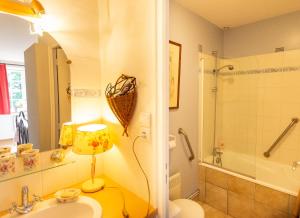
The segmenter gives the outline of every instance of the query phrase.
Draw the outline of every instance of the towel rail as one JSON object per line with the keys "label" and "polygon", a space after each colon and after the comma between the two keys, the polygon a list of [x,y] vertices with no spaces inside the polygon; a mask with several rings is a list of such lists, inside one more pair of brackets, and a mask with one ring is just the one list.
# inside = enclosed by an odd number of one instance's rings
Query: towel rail
{"label": "towel rail", "polygon": [[298,123],[299,119],[297,118],[292,118],[291,122],[290,123],[277,139],[275,141],[267,151],[262,154],[267,158],[269,158],[273,149],[275,148],[282,139],[289,131],[292,127]]}

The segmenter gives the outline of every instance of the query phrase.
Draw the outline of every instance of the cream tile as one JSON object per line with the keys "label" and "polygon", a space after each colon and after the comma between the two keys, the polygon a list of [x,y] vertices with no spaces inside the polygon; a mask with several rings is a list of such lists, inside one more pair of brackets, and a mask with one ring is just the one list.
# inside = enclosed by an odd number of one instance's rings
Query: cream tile
{"label": "cream tile", "polygon": [[258,65],[260,69],[265,68],[273,68],[282,67],[284,62],[284,56],[283,52],[279,52],[277,53],[271,53],[259,55],[255,56],[257,57]]}
{"label": "cream tile", "polygon": [[42,186],[43,178],[41,173],[36,173],[34,174],[33,174],[18,178],[17,180],[16,178],[16,187],[20,194],[21,192],[21,188],[25,185],[27,185],[29,189],[30,194],[35,194],[41,196],[43,195],[42,190]]}
{"label": "cream tile", "polygon": [[29,190],[29,196],[33,195],[34,194],[41,196],[42,196],[42,180],[41,175],[40,173],[36,173],[30,175],[10,180],[6,182],[1,182],[0,185],[0,211],[6,210],[6,209],[10,208],[12,203],[15,202],[21,203],[21,190],[24,185],[28,186]]}
{"label": "cream tile", "polygon": [[296,160],[300,159],[300,150],[296,148],[297,149],[281,148],[283,147],[279,148],[278,147],[279,158],[279,162],[286,165],[292,165],[292,163]]}
{"label": "cream tile", "polygon": [[288,211],[289,199],[289,195],[272,189],[256,184],[255,187],[255,199],[256,201],[264,204],[270,207],[287,213]]}
{"label": "cream tile", "polygon": [[[300,72],[298,71],[292,71],[294,72],[283,73],[283,79],[282,83],[283,87],[297,87],[299,85],[300,77]],[[299,66],[299,63],[298,64]]]}
{"label": "cream tile", "polygon": [[250,218],[254,217],[254,202],[253,198],[249,198],[241,195],[236,194],[232,192],[228,192],[228,214],[232,216],[232,217],[243,218]]}
{"label": "cream tile", "polygon": [[[282,96],[282,102],[285,103],[298,103],[299,105],[300,101],[299,97],[300,89],[299,84],[297,86],[293,85],[291,85],[287,87],[282,88],[282,93],[281,98]],[[299,82],[299,78],[296,79],[298,79],[298,83]],[[299,73],[300,75],[300,72]]]}
{"label": "cream tile", "polygon": [[227,192],[226,190],[214,185],[210,184],[211,183],[206,183],[205,202],[217,209],[225,213],[227,213]]}
{"label": "cream tile", "polygon": [[245,180],[234,176],[229,176],[228,181],[228,190],[234,193],[248,197],[253,199],[254,197],[255,188],[255,184],[251,182]]}
{"label": "cream tile", "polygon": [[283,59],[284,57],[284,66],[299,66],[300,52],[300,50],[298,49],[296,50],[285,51],[284,54]]}
{"label": "cream tile", "polygon": [[74,164],[70,164],[56,168],[52,169],[42,172],[43,184],[42,183],[43,191],[43,195],[46,195],[54,192],[60,189],[65,188],[71,185],[78,183],[77,176],[78,170],[77,172],[76,164],[72,163]]}
{"label": "cream tile", "polygon": [[222,188],[227,189],[228,185],[227,183],[228,179],[228,174],[226,174],[222,172],[209,168],[207,168],[206,171],[206,182],[208,182],[214,185],[218,186]]}
{"label": "cream tile", "polygon": [[273,73],[265,73],[264,83],[265,87],[282,87],[283,73],[279,72],[275,72]]}
{"label": "cream tile", "polygon": [[18,200],[18,196],[20,192],[21,191],[17,189],[18,187],[16,183],[16,180],[9,180],[11,181],[1,182],[0,185],[0,194],[1,192],[0,199],[0,211],[2,211],[6,210],[11,207],[12,202],[16,202]]}
{"label": "cream tile", "polygon": [[[76,170],[77,182],[81,182],[87,180],[89,177],[90,179],[91,171],[91,160],[92,162],[91,156],[87,155],[77,155],[76,158]],[[101,164],[102,160],[98,159],[100,158],[98,156],[97,158],[96,175],[101,175],[103,171],[101,169],[99,166]]]}

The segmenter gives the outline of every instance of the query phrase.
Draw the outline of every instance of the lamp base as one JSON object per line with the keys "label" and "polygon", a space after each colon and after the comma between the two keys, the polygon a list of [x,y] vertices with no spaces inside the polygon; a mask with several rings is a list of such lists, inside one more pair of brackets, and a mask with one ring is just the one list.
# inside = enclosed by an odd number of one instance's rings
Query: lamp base
{"label": "lamp base", "polygon": [[93,183],[92,180],[89,180],[83,183],[81,187],[81,190],[84,192],[89,193],[93,193],[103,189],[105,184],[103,179],[97,178],[95,178]]}

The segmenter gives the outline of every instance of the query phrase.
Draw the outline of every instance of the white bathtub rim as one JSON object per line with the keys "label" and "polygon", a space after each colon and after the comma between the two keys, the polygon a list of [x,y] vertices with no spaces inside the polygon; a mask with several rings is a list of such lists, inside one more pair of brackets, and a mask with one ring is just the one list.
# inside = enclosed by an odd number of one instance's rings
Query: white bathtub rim
{"label": "white bathtub rim", "polygon": [[199,161],[199,165],[204,166],[209,168],[214,169],[221,172],[237,177],[263,186],[279,191],[290,195],[297,196],[298,194],[298,193],[291,191],[287,189],[276,186],[259,180],[251,178],[247,176],[242,175],[234,172],[228,171],[230,170],[223,169],[219,167],[214,166],[210,164]]}

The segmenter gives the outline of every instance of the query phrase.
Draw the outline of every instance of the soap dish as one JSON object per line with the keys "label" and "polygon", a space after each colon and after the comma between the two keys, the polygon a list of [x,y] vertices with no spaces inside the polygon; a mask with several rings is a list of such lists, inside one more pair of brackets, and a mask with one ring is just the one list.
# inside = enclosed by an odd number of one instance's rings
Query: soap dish
{"label": "soap dish", "polygon": [[59,191],[55,193],[55,198],[56,198],[58,202],[63,203],[67,203],[76,201],[81,193],[80,189],[72,188],[68,188],[70,189],[64,189]]}

